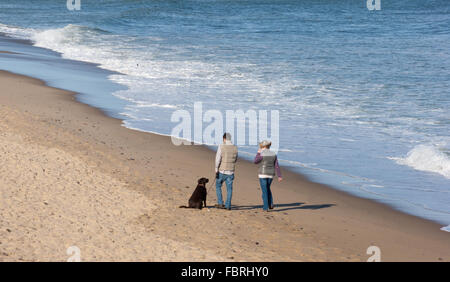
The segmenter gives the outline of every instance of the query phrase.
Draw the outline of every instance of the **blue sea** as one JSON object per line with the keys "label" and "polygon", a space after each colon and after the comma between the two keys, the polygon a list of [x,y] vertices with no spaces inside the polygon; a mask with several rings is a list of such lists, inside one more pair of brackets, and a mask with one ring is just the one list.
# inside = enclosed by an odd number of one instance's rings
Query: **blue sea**
{"label": "blue sea", "polygon": [[[202,102],[204,108],[220,110],[278,110],[280,115],[280,164],[308,176],[311,180],[329,185],[356,195],[385,203],[405,212],[441,223],[444,231],[450,229],[450,0],[381,1],[381,10],[368,11],[365,0],[189,0],[179,1],[147,0],[81,0],[80,10],[67,10],[66,0],[0,0],[0,49],[22,53],[15,55],[0,55],[0,68],[44,79],[51,85],[79,92],[79,99],[123,120],[125,127],[168,135],[175,125],[170,119],[175,110],[192,111],[195,102]],[[241,156],[250,158],[257,149],[253,146],[241,146]]]}

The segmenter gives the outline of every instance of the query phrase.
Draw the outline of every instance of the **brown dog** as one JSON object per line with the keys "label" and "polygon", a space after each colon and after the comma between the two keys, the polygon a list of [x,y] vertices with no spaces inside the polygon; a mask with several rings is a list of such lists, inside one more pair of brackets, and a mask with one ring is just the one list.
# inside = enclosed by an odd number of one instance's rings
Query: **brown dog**
{"label": "brown dog", "polygon": [[190,208],[201,209],[206,206],[207,191],[206,187],[206,183],[208,183],[210,179],[205,178],[201,178],[198,180],[198,184],[188,202],[188,206],[180,206],[180,208]]}

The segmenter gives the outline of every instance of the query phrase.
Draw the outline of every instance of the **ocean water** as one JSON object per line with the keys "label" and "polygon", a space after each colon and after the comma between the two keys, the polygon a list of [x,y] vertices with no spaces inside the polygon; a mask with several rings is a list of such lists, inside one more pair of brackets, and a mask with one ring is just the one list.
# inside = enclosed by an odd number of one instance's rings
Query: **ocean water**
{"label": "ocean water", "polygon": [[[123,119],[126,127],[169,135],[174,125],[170,118],[175,110],[192,110],[195,102],[202,102],[205,109],[228,110],[278,110],[280,114],[280,144],[279,157],[282,165],[303,173],[311,179],[360,196],[381,201],[403,211],[442,223],[444,232],[449,230],[450,220],[450,2],[446,0],[428,1],[381,1],[381,11],[368,11],[365,0],[311,0],[307,1],[281,0],[196,0],[174,1],[102,0],[93,1],[81,0],[81,11],[69,11],[63,0],[0,0],[0,32],[12,38],[30,40],[37,53],[52,59],[58,71],[41,70],[48,61],[31,63],[33,56],[0,60],[0,68],[30,75],[41,76],[59,87],[81,92],[80,99]],[[76,61],[98,64],[101,70],[86,72]],[[241,156],[251,157],[257,149],[252,146],[241,146]],[[3,49],[15,46],[10,42],[0,45]],[[98,83],[101,77],[111,83]]]}

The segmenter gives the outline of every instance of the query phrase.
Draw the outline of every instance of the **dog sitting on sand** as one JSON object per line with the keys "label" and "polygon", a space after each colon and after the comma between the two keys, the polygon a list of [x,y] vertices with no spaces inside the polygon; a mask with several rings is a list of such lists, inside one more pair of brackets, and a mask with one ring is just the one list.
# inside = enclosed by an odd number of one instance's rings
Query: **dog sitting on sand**
{"label": "dog sitting on sand", "polygon": [[188,202],[188,206],[180,206],[180,208],[190,208],[201,209],[206,206],[207,191],[206,187],[206,183],[208,183],[210,179],[205,178],[202,178],[198,179],[198,184]]}

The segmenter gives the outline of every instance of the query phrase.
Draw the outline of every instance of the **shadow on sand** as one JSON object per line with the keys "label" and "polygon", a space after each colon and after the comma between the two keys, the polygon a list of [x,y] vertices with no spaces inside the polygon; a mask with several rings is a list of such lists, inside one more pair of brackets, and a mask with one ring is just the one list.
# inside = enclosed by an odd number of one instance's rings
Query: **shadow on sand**
{"label": "shadow on sand", "polygon": [[[270,211],[273,212],[279,212],[291,210],[315,210],[332,207],[336,205],[335,204],[331,204],[311,205],[304,205],[304,203],[296,202],[298,203],[278,204],[273,205],[275,206],[273,210]],[[234,206],[233,209],[236,210],[248,210],[257,209],[261,209],[264,207],[261,205],[253,205],[251,206]]]}

